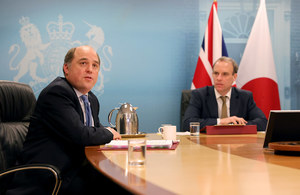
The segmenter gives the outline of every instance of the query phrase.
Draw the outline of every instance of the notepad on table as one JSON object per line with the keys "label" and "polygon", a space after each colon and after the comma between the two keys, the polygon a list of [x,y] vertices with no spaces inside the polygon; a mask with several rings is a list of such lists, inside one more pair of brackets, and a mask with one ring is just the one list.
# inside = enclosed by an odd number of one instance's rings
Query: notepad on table
{"label": "notepad on table", "polygon": [[[173,144],[173,141],[171,140],[146,140],[147,148],[171,148]],[[113,140],[109,143],[104,145],[106,146],[104,147],[114,148],[118,149],[119,148],[128,148],[128,140]]]}

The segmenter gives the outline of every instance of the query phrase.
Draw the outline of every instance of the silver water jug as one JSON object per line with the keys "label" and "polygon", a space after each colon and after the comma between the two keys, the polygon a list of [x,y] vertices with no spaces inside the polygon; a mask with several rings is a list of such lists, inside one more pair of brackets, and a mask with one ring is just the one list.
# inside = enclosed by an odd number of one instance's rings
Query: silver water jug
{"label": "silver water jug", "polygon": [[[138,117],[136,111],[137,108],[134,108],[131,104],[127,103],[123,103],[120,108],[116,108],[111,110],[108,116],[108,121],[112,127],[116,128],[118,133],[123,134],[137,134],[138,132]],[[115,110],[118,110],[118,112],[116,116],[115,124],[114,126],[111,122],[111,119],[112,115]]]}

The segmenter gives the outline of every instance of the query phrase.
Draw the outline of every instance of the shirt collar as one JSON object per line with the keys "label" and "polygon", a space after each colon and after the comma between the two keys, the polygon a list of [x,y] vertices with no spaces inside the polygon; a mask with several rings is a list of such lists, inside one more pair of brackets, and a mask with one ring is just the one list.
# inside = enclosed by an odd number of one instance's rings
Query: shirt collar
{"label": "shirt collar", "polygon": [[82,95],[84,95],[88,96],[88,94],[84,94],[77,90],[78,89],[73,88],[78,98]]}
{"label": "shirt collar", "polygon": [[[214,87],[215,94],[217,99],[221,97],[219,96],[222,96]],[[227,96],[230,100],[231,96],[231,93],[232,89],[230,89],[226,95],[224,96]]]}

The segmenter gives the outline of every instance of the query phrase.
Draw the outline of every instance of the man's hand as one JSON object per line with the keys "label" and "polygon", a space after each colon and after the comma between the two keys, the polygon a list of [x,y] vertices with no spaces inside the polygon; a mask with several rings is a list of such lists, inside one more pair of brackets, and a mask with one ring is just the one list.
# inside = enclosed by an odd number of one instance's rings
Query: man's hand
{"label": "man's hand", "polygon": [[112,128],[111,127],[107,127],[107,128],[113,135],[113,140],[120,140],[121,139],[121,135],[116,131]]}
{"label": "man's hand", "polygon": [[230,116],[232,117],[224,118],[220,119],[220,124],[233,124],[237,125],[235,124],[246,125],[247,123],[247,121],[242,118],[241,118],[234,116]]}

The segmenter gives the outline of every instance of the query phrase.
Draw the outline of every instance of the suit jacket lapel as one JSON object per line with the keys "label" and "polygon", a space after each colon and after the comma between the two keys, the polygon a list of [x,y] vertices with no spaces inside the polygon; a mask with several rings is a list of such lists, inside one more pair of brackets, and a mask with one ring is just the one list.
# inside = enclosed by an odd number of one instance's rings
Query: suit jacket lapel
{"label": "suit jacket lapel", "polygon": [[214,87],[208,87],[207,90],[207,95],[208,97],[206,99],[206,106],[209,108],[207,109],[210,113],[210,116],[217,118],[218,118],[218,105],[216,99],[215,93],[214,91]]}
{"label": "suit jacket lapel", "polygon": [[240,105],[239,96],[239,94],[235,87],[232,88],[230,103],[230,116],[237,116],[238,114],[238,109]]}
{"label": "suit jacket lapel", "polygon": [[84,118],[82,109],[77,95],[74,89],[70,83],[65,79],[67,78],[62,78],[62,80],[68,84],[70,91],[72,91],[71,93],[73,94],[73,98],[75,99],[71,100],[76,104],[76,109],[80,116],[80,119],[83,123],[84,122]]}

